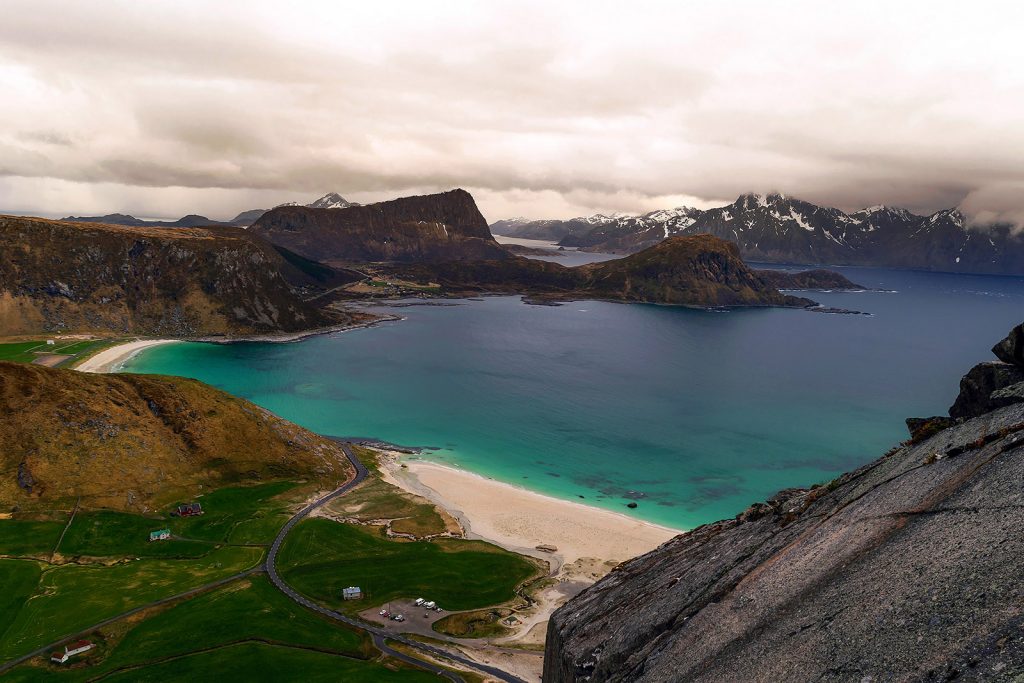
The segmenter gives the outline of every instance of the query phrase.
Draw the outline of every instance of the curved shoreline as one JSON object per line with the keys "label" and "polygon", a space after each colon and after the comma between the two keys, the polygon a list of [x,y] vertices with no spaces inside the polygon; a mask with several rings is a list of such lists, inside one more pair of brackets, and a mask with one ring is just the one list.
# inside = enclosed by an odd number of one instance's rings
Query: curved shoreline
{"label": "curved shoreline", "polygon": [[[540,493],[518,485],[504,482],[470,471],[404,454],[391,454],[380,462],[386,480],[445,509],[463,524],[469,537],[477,537],[519,553],[557,560],[557,566],[573,564],[585,559],[598,560],[602,563],[618,563],[649,551],[684,531],[633,517],[620,512]],[[539,551],[541,545],[554,546],[556,551]]]}
{"label": "curved shoreline", "polygon": [[179,339],[146,339],[122,343],[101,351],[92,356],[84,359],[72,368],[80,372],[105,374],[119,371],[127,361],[139,354],[144,350],[154,347],[184,341]]}

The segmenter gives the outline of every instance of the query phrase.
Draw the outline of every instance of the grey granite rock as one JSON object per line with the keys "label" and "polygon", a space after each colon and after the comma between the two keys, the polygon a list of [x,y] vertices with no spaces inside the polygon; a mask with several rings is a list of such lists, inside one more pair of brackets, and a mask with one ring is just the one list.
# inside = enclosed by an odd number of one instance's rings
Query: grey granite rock
{"label": "grey granite rock", "polygon": [[905,446],[820,488],[787,491],[733,519],[702,526],[624,564],[554,612],[548,633],[544,675],[545,683],[577,681],[665,682],[674,681],[1024,681],[1024,404],[1017,403],[956,424],[912,446]]}
{"label": "grey granite rock", "polygon": [[961,379],[959,396],[949,410],[950,417],[967,419],[981,415],[1003,406],[1006,402],[993,398],[993,393],[1024,381],[1024,368],[1003,362],[993,361],[978,364]]}
{"label": "grey granite rock", "polygon": [[1002,340],[993,347],[992,351],[1001,361],[1015,365],[1019,367],[1024,367],[1024,322],[1011,330],[1007,337]]}

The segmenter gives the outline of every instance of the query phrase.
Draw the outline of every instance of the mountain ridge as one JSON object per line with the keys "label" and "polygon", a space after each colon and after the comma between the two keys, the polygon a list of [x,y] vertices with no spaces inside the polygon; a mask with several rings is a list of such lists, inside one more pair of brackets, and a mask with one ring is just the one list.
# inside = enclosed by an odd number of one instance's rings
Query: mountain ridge
{"label": "mountain ridge", "polygon": [[[98,216],[68,216],[59,220],[70,222],[81,222],[142,227],[203,227],[212,226],[245,227],[251,225],[270,209],[250,209],[239,213],[232,220],[220,221],[196,214],[190,214],[174,221],[152,220],[141,219],[129,214],[115,213]],[[312,208],[346,208],[359,205],[346,200],[337,192],[331,192],[304,206]],[[293,206],[297,203],[285,203],[277,206]]]}
{"label": "mountain ridge", "polygon": [[925,217],[900,208],[877,205],[848,213],[777,193],[762,194],[744,193],[729,205],[704,210],[687,207],[653,211],[642,215],[611,218],[595,215],[590,222],[583,218],[495,223],[507,236],[557,240],[561,246],[611,253],[632,253],[673,235],[708,233],[737,243],[743,259],[763,262],[890,267],[963,273],[1024,275],[1024,238],[1006,224],[972,226],[957,208],[940,210]]}

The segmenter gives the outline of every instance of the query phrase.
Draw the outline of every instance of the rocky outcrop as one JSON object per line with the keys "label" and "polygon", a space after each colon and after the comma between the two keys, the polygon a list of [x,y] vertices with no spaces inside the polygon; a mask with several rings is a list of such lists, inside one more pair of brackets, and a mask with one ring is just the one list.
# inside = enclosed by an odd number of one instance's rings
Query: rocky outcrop
{"label": "rocky outcrop", "polygon": [[403,198],[375,204],[333,209],[318,209],[294,206],[282,206],[269,211],[253,224],[250,230],[273,244],[281,246],[306,258],[333,264],[369,262],[389,262],[483,260],[505,259],[511,256],[493,238],[485,220],[468,191],[457,189],[445,193]]}
{"label": "rocky outcrop", "polygon": [[872,463],[815,489],[789,489],[729,520],[702,526],[626,563],[554,613],[548,631],[544,675],[545,683],[577,681],[667,682],[672,681],[1017,681],[1024,675],[1024,521],[1024,404],[1016,403],[964,420],[896,448]]}
{"label": "rocky outcrop", "polygon": [[772,306],[805,307],[815,305],[811,300],[782,294],[740,259],[736,246],[708,235],[672,238],[642,252],[621,259],[569,268],[556,263],[511,256],[500,261],[474,261],[398,266],[392,272],[397,275],[425,283],[437,283],[449,291],[517,292],[547,299],[574,299],[589,298],[659,303],[703,307],[732,306]]}
{"label": "rocky outcrop", "polygon": [[975,417],[989,412],[1010,402],[1014,402],[1012,395],[1005,397],[997,397],[994,393],[1024,381],[1024,368],[1000,362],[985,362],[975,366],[961,379],[959,395],[949,410],[950,416],[958,419]]}
{"label": "rocky outcrop", "polygon": [[1024,368],[1024,324],[1014,327],[1007,336],[993,347],[992,352],[1000,361],[1020,367]]}
{"label": "rocky outcrop", "polygon": [[822,269],[816,269],[800,272],[790,272],[775,270],[757,270],[757,274],[768,284],[780,290],[864,290],[864,287],[853,282],[838,272]]}
{"label": "rocky outcrop", "polygon": [[1024,401],[1024,323],[1013,328],[1007,336],[992,348],[992,352],[1000,360],[980,363],[970,370],[961,380],[959,394],[949,412],[953,419],[966,419],[984,414],[1001,407]]}
{"label": "rocky outcrop", "polygon": [[270,245],[239,228],[159,228],[129,227],[0,216],[0,330],[9,335],[68,331],[186,336],[290,332],[319,327],[341,321],[303,301],[293,290],[283,273],[302,274]]}
{"label": "rocky outcrop", "polygon": [[591,296],[624,300],[701,306],[810,306],[815,302],[782,294],[758,273],[749,268],[741,259],[736,245],[709,235],[697,235],[688,237],[673,237],[639,253],[624,258],[577,267],[583,279],[580,289]]}

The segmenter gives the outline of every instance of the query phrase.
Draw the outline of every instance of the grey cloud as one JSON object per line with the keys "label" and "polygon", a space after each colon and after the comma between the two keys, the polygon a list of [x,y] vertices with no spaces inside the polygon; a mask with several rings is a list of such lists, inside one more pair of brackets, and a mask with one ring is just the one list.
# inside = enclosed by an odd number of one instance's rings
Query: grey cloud
{"label": "grey cloud", "polygon": [[[253,206],[334,190],[362,201],[458,186],[476,189],[490,217],[651,210],[661,201],[719,202],[747,191],[776,190],[850,210],[881,201],[924,212],[961,204],[976,221],[1024,216],[1024,131],[1013,120],[1024,100],[1024,85],[1013,75],[1024,51],[1012,36],[1010,15],[986,34],[971,29],[984,8],[969,16],[926,3],[848,7],[839,23],[816,2],[789,2],[771,7],[751,2],[732,7],[645,1],[636,7],[582,3],[394,4],[387,9],[300,3],[292,9],[273,3],[93,3],[9,1],[0,28],[0,84],[10,105],[0,110],[0,201],[16,194],[23,209],[64,214],[49,202],[74,183],[76,201],[99,210],[118,210],[115,187],[131,202],[161,207],[180,200],[179,210],[224,214]],[[890,21],[876,22],[882,8]]]}

